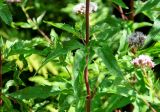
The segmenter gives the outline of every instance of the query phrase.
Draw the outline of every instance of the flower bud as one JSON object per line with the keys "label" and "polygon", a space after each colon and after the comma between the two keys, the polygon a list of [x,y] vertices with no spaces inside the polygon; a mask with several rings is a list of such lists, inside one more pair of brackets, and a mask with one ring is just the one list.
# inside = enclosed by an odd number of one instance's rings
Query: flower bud
{"label": "flower bud", "polygon": [[144,42],[147,37],[146,35],[145,35],[141,32],[137,32],[133,33],[133,34],[129,36],[129,40],[128,41],[130,47],[133,48],[139,48],[143,46],[144,44]]}

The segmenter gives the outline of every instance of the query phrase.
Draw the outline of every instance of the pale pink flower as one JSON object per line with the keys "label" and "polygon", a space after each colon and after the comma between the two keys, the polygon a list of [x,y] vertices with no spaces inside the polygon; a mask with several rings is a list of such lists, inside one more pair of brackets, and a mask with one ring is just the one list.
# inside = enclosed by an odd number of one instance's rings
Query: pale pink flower
{"label": "pale pink flower", "polygon": [[[73,12],[77,14],[85,14],[86,8],[86,4],[84,3],[80,3],[76,5],[75,5],[73,9]],[[98,7],[96,3],[92,2],[90,2],[90,6],[89,11],[90,14],[96,11],[97,11]]]}
{"label": "pale pink flower", "polygon": [[11,3],[17,3],[22,1],[20,0],[6,0],[6,2]]}
{"label": "pale pink flower", "polygon": [[150,57],[146,55],[140,55],[139,57],[132,60],[132,62],[135,66],[142,67],[147,67],[152,68],[156,65],[155,64],[152,60],[151,57]]}

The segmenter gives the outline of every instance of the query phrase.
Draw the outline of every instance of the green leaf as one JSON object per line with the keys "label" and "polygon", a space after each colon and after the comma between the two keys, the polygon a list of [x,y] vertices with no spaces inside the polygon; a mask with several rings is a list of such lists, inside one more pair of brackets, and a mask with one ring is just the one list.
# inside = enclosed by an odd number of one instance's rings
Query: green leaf
{"label": "green leaf", "polygon": [[135,13],[137,14],[144,11],[155,7],[158,3],[158,1],[156,0],[149,0],[144,3],[140,2],[139,3],[137,6]]}
{"label": "green leaf", "polygon": [[148,37],[145,42],[144,48],[148,46],[148,44],[149,46],[151,42],[154,41],[160,41],[160,18],[157,18],[154,22],[153,27],[152,28],[147,36]]}
{"label": "green leaf", "polygon": [[55,31],[54,29],[51,29],[50,35],[51,39],[54,43],[55,48],[56,47],[58,43],[59,40],[58,35]]}
{"label": "green leaf", "polygon": [[122,107],[130,103],[131,102],[130,98],[117,95],[113,94],[110,96],[109,97],[102,106],[103,111],[106,112],[111,112],[118,108]]}
{"label": "green leaf", "polygon": [[11,25],[12,20],[12,16],[7,5],[5,4],[0,4],[0,17],[5,23],[9,25],[10,23]]}
{"label": "green leaf", "polygon": [[133,26],[133,30],[135,30],[142,27],[147,26],[152,26],[152,24],[148,22],[142,22],[138,23],[134,23]]}
{"label": "green leaf", "polygon": [[124,30],[120,32],[121,37],[120,38],[120,44],[118,50],[120,52],[126,51],[125,47],[126,48],[127,35],[127,31],[125,30]]}
{"label": "green leaf", "polygon": [[17,70],[15,70],[13,76],[13,78],[16,84],[19,85],[25,85],[23,81],[21,80],[19,76],[20,76],[21,73],[19,69],[19,71]]}
{"label": "green leaf", "polygon": [[147,48],[138,52],[138,54],[144,54],[145,53],[151,55],[158,56],[160,53],[160,42],[157,42],[154,46]]}
{"label": "green leaf", "polygon": [[11,102],[6,96],[2,95],[1,96],[1,97],[4,103],[3,108],[4,106],[4,111],[7,111],[12,112],[13,110],[13,106]]}
{"label": "green leaf", "polygon": [[4,43],[3,40],[2,35],[0,38],[0,51]]}
{"label": "green leaf", "polygon": [[19,90],[13,93],[8,94],[8,95],[17,99],[31,99],[42,98],[46,98],[50,96],[54,96],[59,94],[63,91],[58,88],[53,86],[35,86],[33,87],[27,87],[21,90]]}
{"label": "green leaf", "polygon": [[32,28],[32,25],[26,22],[17,22],[15,23],[14,21],[13,25],[14,27],[18,26],[22,28]]}
{"label": "green leaf", "polygon": [[71,95],[64,93],[66,94],[61,94],[59,98],[59,112],[63,112],[67,111],[68,112],[69,109],[74,100],[74,97]]}
{"label": "green leaf", "polygon": [[59,23],[55,23],[47,21],[43,21],[46,23],[55,27],[63,30],[69,32],[67,33],[72,33],[73,35],[80,36],[76,33],[78,32],[71,26],[67,24]]}
{"label": "green leaf", "polygon": [[45,16],[46,12],[44,12],[36,19],[38,20],[36,20],[39,25],[41,23],[44,16]]}
{"label": "green leaf", "polygon": [[122,0],[113,0],[111,1],[118,5],[124,8],[128,9],[128,8]]}
{"label": "green leaf", "polygon": [[121,76],[122,74],[122,73],[118,65],[116,60],[115,59],[115,58],[112,53],[111,49],[106,45],[101,46],[103,47],[97,47],[96,50],[97,55],[101,58],[103,62],[106,66],[107,67],[109,72],[114,75]]}
{"label": "green leaf", "polygon": [[46,58],[43,62],[41,66],[39,68],[36,73],[46,64],[50,61],[57,57],[59,57],[65,55],[70,51],[80,48],[81,48],[84,46],[77,41],[75,40],[71,40],[69,41],[65,41],[63,48],[61,45],[57,46],[58,47],[54,49]]}
{"label": "green leaf", "polygon": [[83,78],[83,74],[85,67],[86,63],[85,65],[85,57],[86,55],[84,50],[80,49],[78,50],[77,50],[74,58],[73,71],[73,80],[74,78],[73,83],[73,87],[75,99],[76,107],[76,112],[81,112],[83,109],[84,105],[85,97],[82,98],[83,94],[83,87],[84,83]]}

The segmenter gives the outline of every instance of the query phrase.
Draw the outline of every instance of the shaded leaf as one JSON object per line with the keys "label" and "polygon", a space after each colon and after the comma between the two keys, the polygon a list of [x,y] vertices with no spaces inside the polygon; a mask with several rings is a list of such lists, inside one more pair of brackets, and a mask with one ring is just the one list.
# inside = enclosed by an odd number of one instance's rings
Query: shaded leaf
{"label": "shaded leaf", "polygon": [[113,0],[111,1],[118,5],[124,8],[128,9],[128,8],[123,1],[124,0]]}
{"label": "shaded leaf", "polygon": [[9,25],[10,23],[11,25],[12,20],[12,16],[7,5],[5,4],[0,4],[0,17],[5,23]]}
{"label": "shaded leaf", "polygon": [[69,32],[67,33],[71,33],[78,36],[77,31],[71,26],[67,24],[59,23],[55,23],[47,21],[43,21],[46,23],[55,27],[63,30]]}
{"label": "shaded leaf", "polygon": [[101,58],[103,62],[106,66],[111,74],[116,75],[120,75],[121,77],[122,73],[116,61],[114,56],[113,55],[111,49],[107,46],[105,45],[101,47],[97,47],[96,50],[97,55]]}
{"label": "shaded leaf", "polygon": [[8,95],[17,99],[31,99],[42,98],[46,98],[50,96],[54,96],[59,94],[63,91],[58,88],[51,86],[35,86],[33,87],[27,87],[21,90],[19,90],[15,92],[8,94]]}

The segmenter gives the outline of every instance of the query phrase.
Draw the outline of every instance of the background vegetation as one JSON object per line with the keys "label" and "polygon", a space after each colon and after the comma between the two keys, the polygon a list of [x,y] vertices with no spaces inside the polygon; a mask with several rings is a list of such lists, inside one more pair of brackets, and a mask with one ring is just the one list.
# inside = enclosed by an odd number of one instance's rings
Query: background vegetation
{"label": "background vegetation", "polygon": [[[95,0],[91,2],[97,2],[98,10],[94,13],[90,15],[90,41],[87,47],[85,45],[85,17],[81,15],[77,15],[72,11],[75,4],[86,1],[82,0],[25,0],[20,2],[12,2],[0,1],[0,45],[1,57],[0,61],[2,69],[1,84],[1,106],[0,108],[2,112],[84,112],[85,110],[86,89],[83,77],[83,72],[86,65],[85,60],[87,54],[89,57],[89,62],[88,66],[89,74],[89,82],[92,95],[91,106],[91,112],[125,112],[160,112],[160,35],[160,0]],[[136,31],[144,33],[147,37],[143,46],[133,51],[128,44],[128,38]],[[132,62],[132,60],[142,54],[151,56],[155,64],[154,68],[135,67]]]}

